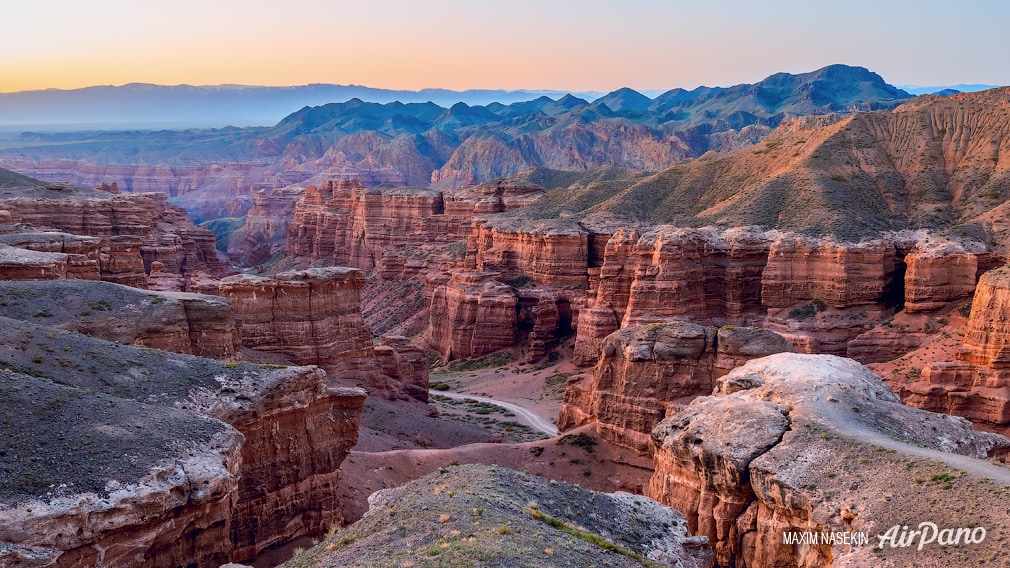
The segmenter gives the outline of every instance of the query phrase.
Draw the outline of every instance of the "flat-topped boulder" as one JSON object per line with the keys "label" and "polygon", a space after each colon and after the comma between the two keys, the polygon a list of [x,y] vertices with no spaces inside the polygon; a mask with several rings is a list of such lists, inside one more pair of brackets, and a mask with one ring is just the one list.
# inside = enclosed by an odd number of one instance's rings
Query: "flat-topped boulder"
{"label": "flat-topped boulder", "polygon": [[[697,398],[681,411],[664,419],[653,431],[656,470],[647,495],[685,513],[692,532],[712,538],[718,566],[799,566],[803,567],[904,565],[929,566],[966,565],[967,559],[990,558],[1007,532],[1008,513],[1002,508],[984,505],[1010,487],[1008,471],[986,460],[1010,450],[1010,440],[1000,435],[975,431],[967,420],[905,406],[874,373],[853,360],[827,355],[780,354],[752,360],[719,379],[711,396]],[[878,538],[894,525],[915,527],[921,522],[934,522],[947,527],[983,527],[989,532],[984,545],[966,549],[934,545],[924,552],[892,546],[877,550]],[[870,534],[866,543],[816,543],[801,547],[788,542],[783,535],[808,532],[845,532]]]}

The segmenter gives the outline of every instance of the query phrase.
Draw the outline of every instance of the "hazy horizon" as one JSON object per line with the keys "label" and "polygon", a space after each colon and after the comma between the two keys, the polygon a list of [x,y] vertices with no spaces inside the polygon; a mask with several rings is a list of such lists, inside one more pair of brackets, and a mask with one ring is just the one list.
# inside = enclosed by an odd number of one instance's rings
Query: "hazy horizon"
{"label": "hazy horizon", "polygon": [[1010,67],[1000,62],[1002,23],[1010,13],[1010,6],[991,0],[968,1],[954,9],[940,1],[850,2],[842,8],[778,0],[760,3],[732,0],[707,5],[649,0],[621,2],[559,0],[548,4],[522,0],[504,4],[444,0],[420,3],[403,0],[328,2],[321,0],[292,0],[282,7],[262,0],[203,2],[194,0],[158,1],[140,4],[123,0],[98,0],[88,3],[54,0],[45,3],[21,4],[6,11],[7,31],[0,39],[0,93],[127,84],[296,86],[310,84],[363,85],[375,88],[417,91],[425,88],[599,92],[629,87],[642,92],[754,83],[776,72],[804,73],[835,63],[866,67],[896,85],[1010,84]]}

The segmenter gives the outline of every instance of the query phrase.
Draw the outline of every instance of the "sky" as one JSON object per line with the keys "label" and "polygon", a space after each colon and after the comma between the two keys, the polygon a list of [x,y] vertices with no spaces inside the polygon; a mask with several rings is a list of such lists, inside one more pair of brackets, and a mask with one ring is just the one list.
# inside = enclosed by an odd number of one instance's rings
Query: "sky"
{"label": "sky", "polygon": [[606,92],[625,86],[644,91],[753,83],[775,72],[805,73],[836,62],[866,67],[897,85],[1010,84],[1010,58],[1005,57],[1004,25],[1010,18],[1010,2],[991,0],[934,1],[930,0],[849,0],[841,3],[812,0],[715,0],[685,2],[670,0],[474,0],[37,0],[5,6],[0,41],[0,92],[132,83],[286,85],[317,83],[354,84],[393,89],[545,89]]}

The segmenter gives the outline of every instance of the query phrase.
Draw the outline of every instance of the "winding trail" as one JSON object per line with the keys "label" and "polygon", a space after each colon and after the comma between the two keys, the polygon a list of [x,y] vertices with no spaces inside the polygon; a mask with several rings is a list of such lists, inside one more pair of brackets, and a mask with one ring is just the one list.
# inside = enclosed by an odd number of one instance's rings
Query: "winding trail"
{"label": "winding trail", "polygon": [[557,427],[554,424],[531,411],[515,404],[486,397],[447,391],[429,391],[429,395],[438,395],[445,396],[452,399],[461,400],[469,399],[491,404],[504,408],[514,413],[519,417],[528,425],[534,429],[553,437],[558,435]]}

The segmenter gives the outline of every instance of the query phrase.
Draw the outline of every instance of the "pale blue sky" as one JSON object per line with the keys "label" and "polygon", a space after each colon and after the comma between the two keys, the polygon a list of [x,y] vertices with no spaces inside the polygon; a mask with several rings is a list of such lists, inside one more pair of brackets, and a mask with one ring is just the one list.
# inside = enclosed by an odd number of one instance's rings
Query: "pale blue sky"
{"label": "pale blue sky", "polygon": [[379,0],[151,0],[37,0],[4,7],[4,34],[0,34],[0,92],[47,87],[67,88],[132,82],[208,84],[229,83],[283,85],[314,83],[362,84],[389,88],[522,88],[608,91],[625,85],[642,90],[751,83],[777,71],[804,72],[834,63],[865,66],[892,83],[937,85],[963,83],[1010,84],[1010,71],[1003,29],[1010,18],[1010,4],[993,0],[941,1],[851,0],[847,2],[710,0],[706,2],[567,0],[513,0],[506,2]]}

